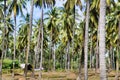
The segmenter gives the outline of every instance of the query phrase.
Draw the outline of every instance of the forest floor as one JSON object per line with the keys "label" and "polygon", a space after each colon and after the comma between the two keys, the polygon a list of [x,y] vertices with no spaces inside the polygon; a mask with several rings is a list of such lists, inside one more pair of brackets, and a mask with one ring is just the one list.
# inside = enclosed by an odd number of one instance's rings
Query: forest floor
{"label": "forest floor", "polygon": [[[43,72],[42,75],[42,80],[77,80],[78,76],[78,72],[74,71],[64,72],[66,71],[59,71],[55,72],[54,71],[50,72]],[[88,80],[100,80],[99,73],[95,73],[95,70],[89,70],[88,73]],[[23,72],[17,73],[19,72],[15,73],[15,77],[14,80],[25,80],[24,75],[23,77]],[[115,71],[109,71],[111,72],[107,73],[108,80],[114,80],[115,78]],[[1,80],[13,80],[10,73],[6,74],[4,73],[2,77],[4,78]],[[34,79],[31,77],[31,73],[28,73],[28,80],[39,80],[36,78],[38,78],[39,72],[35,72],[35,79]],[[81,77],[82,75],[82,79],[80,80],[84,80],[84,72],[82,69]]]}

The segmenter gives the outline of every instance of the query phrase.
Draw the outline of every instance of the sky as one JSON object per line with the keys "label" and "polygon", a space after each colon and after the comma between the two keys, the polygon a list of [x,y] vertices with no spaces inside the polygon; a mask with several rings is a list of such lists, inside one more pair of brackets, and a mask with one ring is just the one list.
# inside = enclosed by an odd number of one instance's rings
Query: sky
{"label": "sky", "polygon": [[[38,19],[39,19],[41,14],[41,10],[38,8],[34,7],[33,19],[37,20]],[[65,0],[56,0],[55,8],[56,7],[63,7],[63,4],[67,1]],[[29,14],[30,12],[30,6],[31,8],[30,3],[29,1],[27,4],[27,11],[24,9],[23,8],[23,12],[25,15],[28,11]],[[80,19],[80,20],[84,19],[84,15],[83,14],[77,6],[76,9],[77,9],[80,16],[81,16]],[[22,20],[21,16],[18,16],[17,19],[17,25],[19,25],[21,18]],[[44,13],[48,11],[50,9],[44,9]],[[84,0],[81,0],[83,5],[84,4],[85,4]],[[118,0],[114,0],[116,1]]]}
{"label": "sky", "polygon": [[[33,20],[34,18],[33,23],[34,24],[35,23],[34,20],[36,20],[40,19],[41,15],[41,9],[37,7],[37,9],[34,5]],[[56,7],[63,7],[63,4],[67,1],[65,0],[57,0],[55,6]],[[27,10],[23,9],[24,16],[25,15],[27,15],[25,14],[30,13],[31,5],[30,7],[30,2],[27,2],[27,6],[26,4],[27,8]],[[84,18],[84,17],[82,13],[78,7],[75,8],[77,9],[79,14],[81,17],[80,16],[81,20]],[[20,24],[20,20],[22,20],[22,17],[19,15],[17,18],[17,26]],[[44,13],[48,11],[49,10],[51,9],[44,9]],[[19,27],[17,27],[17,29],[18,31]],[[82,3],[84,3],[83,0],[82,1]],[[80,21],[76,21],[79,23]],[[45,17],[45,16],[44,15],[44,17]]]}
{"label": "sky", "polygon": [[[34,11],[33,16],[34,19],[39,19],[41,14],[41,12],[40,8],[36,7],[38,8],[34,7]],[[64,0],[65,1],[61,0],[60,0],[56,1],[56,2],[55,6],[58,7],[62,7],[63,5],[66,1]],[[23,9],[24,14],[26,14],[28,12],[29,14],[30,12],[30,6],[31,8],[30,3],[29,1],[27,4],[27,7],[28,11],[24,10],[26,9]],[[48,11],[50,9],[44,9],[44,13]]]}

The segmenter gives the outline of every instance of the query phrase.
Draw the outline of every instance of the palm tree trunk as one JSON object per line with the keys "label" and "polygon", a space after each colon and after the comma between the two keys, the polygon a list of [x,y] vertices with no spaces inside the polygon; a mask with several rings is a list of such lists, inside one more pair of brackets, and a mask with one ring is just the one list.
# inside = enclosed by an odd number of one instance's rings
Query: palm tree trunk
{"label": "palm tree trunk", "polygon": [[38,68],[38,67],[39,62],[38,64],[39,60],[40,55],[39,57],[40,53],[40,47],[41,41],[40,43],[41,35],[41,27],[39,27],[38,37],[37,44],[35,51],[35,67]]}
{"label": "palm tree trunk", "polygon": [[[82,67],[81,63],[81,55],[83,54],[79,54],[78,58],[79,56],[80,60],[79,58],[79,63],[78,68],[79,66],[79,71],[78,80],[82,80],[82,75],[81,71]],[[82,53],[82,50],[80,50],[80,53]]]}
{"label": "palm tree trunk", "polygon": [[[72,53],[73,57],[72,55],[71,58],[72,56],[71,61],[72,63],[74,61],[74,40],[75,30],[75,9],[76,9],[74,5],[74,21],[73,28],[73,32],[72,45]],[[73,66],[71,62],[71,69],[72,71],[73,67]],[[74,2],[74,4],[75,4],[75,3]]]}
{"label": "palm tree trunk", "polygon": [[92,40],[93,33],[91,33],[91,38],[90,51],[90,68],[92,68],[92,60],[93,48],[92,43],[93,45]]}
{"label": "palm tree trunk", "polygon": [[[0,64],[0,80],[2,80],[2,61],[3,59],[1,55]],[[3,51],[2,54],[3,56]]]}
{"label": "palm tree trunk", "polygon": [[40,62],[40,66],[39,79],[40,80],[42,79],[42,61],[43,49],[43,34],[44,36],[43,31],[43,24],[44,26],[43,21],[43,11],[44,5],[43,4],[43,0],[42,0],[42,4],[41,13],[41,24],[40,22],[41,30],[41,36],[42,34],[41,41],[41,53]]}
{"label": "palm tree trunk", "polygon": [[86,20],[85,33],[85,42],[84,47],[85,51],[84,49],[85,60],[84,67],[85,69],[84,80],[88,80],[88,34],[89,20],[89,7],[90,5],[89,0],[87,0],[87,6],[86,4],[87,7]]}
{"label": "palm tree trunk", "polygon": [[55,43],[54,46],[54,53],[53,57],[54,61],[53,65],[54,65],[54,72],[56,68],[55,67],[56,67],[55,62],[56,64],[56,60],[55,56],[56,58],[55,53]]}
{"label": "palm tree trunk", "polygon": [[119,80],[119,56],[120,46],[119,48],[120,44],[120,19],[119,22],[119,26],[118,24],[119,28],[119,32],[118,33],[119,37],[117,50],[116,61],[116,73],[115,80]]}
{"label": "palm tree trunk", "polygon": [[70,69],[70,51],[69,53],[70,45],[70,41],[68,39],[67,50],[67,58],[68,56],[67,60],[68,58],[67,63],[67,68],[69,72]]}
{"label": "palm tree trunk", "polygon": [[99,27],[98,25],[97,37],[96,50],[96,71],[95,69],[96,73],[99,73],[99,38],[100,30],[99,32]]}
{"label": "palm tree trunk", "polygon": [[99,47],[100,61],[100,79],[102,80],[106,80],[107,79],[106,76],[106,67],[105,54],[105,23],[106,9],[106,0],[100,0],[100,12],[99,25],[100,34],[99,35],[100,40],[99,41]]}
{"label": "palm tree trunk", "polygon": [[118,49],[119,51],[118,47],[115,48],[117,48],[116,61],[116,73],[115,80],[119,80],[119,53]]}
{"label": "palm tree trunk", "polygon": [[[6,23],[6,0],[4,0],[4,42],[7,43],[7,39],[6,32],[6,26],[7,28]],[[4,53],[4,58],[6,58],[7,50],[7,45],[8,44],[4,45],[4,50],[5,48]]]}
{"label": "palm tree trunk", "polygon": [[90,47],[90,60],[89,67],[91,70],[92,66],[92,49]]}
{"label": "palm tree trunk", "polygon": [[113,64],[112,61],[112,55],[113,57],[112,52],[112,46],[110,46],[109,59],[110,57],[110,69],[113,69],[112,64]]}
{"label": "palm tree trunk", "polygon": [[[26,56],[25,71],[25,77],[28,77],[27,76],[27,67],[28,61],[28,57],[30,53],[30,46],[32,33],[32,25],[33,15],[33,11],[34,7],[33,9],[34,4],[34,0],[32,0],[31,3],[31,9],[30,14],[31,12],[30,17],[30,21],[28,22],[30,22],[28,35],[28,43]],[[33,73],[34,75],[34,70]],[[28,78],[26,78],[26,79],[27,79]]]}
{"label": "palm tree trunk", "polygon": [[67,62],[68,56],[67,58],[68,53],[67,52],[67,48],[65,48],[66,52],[65,50],[65,71],[67,71]]}
{"label": "palm tree trunk", "polygon": [[[2,67],[3,55],[5,51],[5,47],[4,49],[5,45],[5,32],[1,33],[3,34],[3,39],[2,48],[3,46],[2,50],[2,54],[0,56],[0,80],[2,80]],[[6,28],[6,18],[5,20],[6,16],[6,0],[4,0],[4,21],[3,19],[4,23],[4,32]]]}
{"label": "palm tree trunk", "polygon": [[53,30],[51,26],[51,36],[50,34],[51,38],[51,48],[52,60],[53,63],[52,68],[53,66],[52,70],[54,71],[54,55],[53,48],[54,46],[53,41],[53,36],[52,38],[53,34]]}
{"label": "palm tree trunk", "polygon": [[[96,47],[97,51],[96,49],[96,55],[95,53],[96,57],[96,73],[99,73],[99,40],[97,38],[97,43]],[[99,28],[98,30],[98,36],[99,34]]]}
{"label": "palm tree trunk", "polygon": [[94,52],[95,52],[93,48],[92,52],[93,50],[92,59],[92,65],[91,63],[92,68],[95,68],[94,59],[95,61],[94,56],[95,56]]}
{"label": "palm tree trunk", "polygon": [[14,21],[15,25],[14,30],[14,48],[13,61],[13,66],[12,77],[14,80],[14,74],[15,64],[15,60],[16,48],[16,15],[14,15]]}

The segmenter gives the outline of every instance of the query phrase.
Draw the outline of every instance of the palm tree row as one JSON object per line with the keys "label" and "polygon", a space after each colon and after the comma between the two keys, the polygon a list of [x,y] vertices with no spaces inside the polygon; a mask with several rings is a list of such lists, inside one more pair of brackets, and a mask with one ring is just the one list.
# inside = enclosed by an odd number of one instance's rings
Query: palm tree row
{"label": "palm tree row", "polygon": [[[106,72],[106,68],[109,67],[109,69],[116,69],[116,79],[118,79],[119,69],[119,44],[120,36],[119,38],[120,32],[119,28],[120,24],[119,7],[119,2],[120,1],[116,2],[113,0],[100,0],[96,1],[96,0],[91,1],[89,0],[85,1],[86,5],[82,4],[80,0],[67,0],[63,7],[53,7],[55,4],[55,0],[19,0],[7,1],[5,0],[0,2],[0,23],[1,27],[0,30],[2,34],[1,38],[0,36],[0,41],[2,48],[1,47],[2,52],[0,66],[0,75],[2,75],[2,60],[6,58],[7,58],[13,59],[13,73],[12,75],[14,79],[15,60],[19,58],[19,61],[24,60],[22,61],[26,64],[24,74],[25,72],[25,77],[27,77],[27,64],[29,63],[33,64],[33,68],[38,68],[38,66],[40,70],[39,77],[40,80],[42,77],[42,67],[44,67],[46,71],[47,70],[65,69],[68,71],[74,69],[79,69],[83,68],[83,62],[84,64],[84,80],[88,80],[88,68],[96,68],[96,72],[100,71],[100,79],[102,80],[106,80],[107,78]],[[35,20],[34,17],[34,10],[38,5],[41,11],[39,12],[40,16],[39,20]],[[80,18],[79,13],[76,8],[79,4],[80,8],[80,9],[83,13],[85,18],[81,20],[78,18]],[[28,10],[26,6],[27,3],[30,3],[31,6],[30,13],[24,14],[23,9]],[[17,22],[17,18],[21,13],[22,19],[22,21],[21,19],[18,26]],[[45,8],[51,8],[46,12],[44,12]],[[79,75],[79,79],[81,79],[81,72]],[[108,60],[108,62],[109,66],[106,65]],[[34,70],[33,72],[33,78],[34,76]]]}

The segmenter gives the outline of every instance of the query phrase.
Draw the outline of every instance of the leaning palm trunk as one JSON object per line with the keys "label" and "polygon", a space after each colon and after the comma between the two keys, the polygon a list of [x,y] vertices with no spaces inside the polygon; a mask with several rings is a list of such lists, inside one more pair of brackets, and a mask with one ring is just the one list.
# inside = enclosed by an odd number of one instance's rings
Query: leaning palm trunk
{"label": "leaning palm trunk", "polygon": [[42,79],[42,61],[43,49],[43,11],[44,5],[43,4],[43,0],[42,0],[42,4],[41,13],[41,24],[40,22],[41,30],[41,36],[42,34],[41,41],[41,51],[40,62],[40,66],[39,79],[40,80]]}
{"label": "leaning palm trunk", "polygon": [[99,25],[99,32],[100,30],[99,36],[100,40],[99,41],[99,47],[100,61],[100,79],[102,80],[106,80],[106,67],[105,54],[105,23],[106,9],[106,0],[100,0],[100,12]]}
{"label": "leaning palm trunk", "polygon": [[84,67],[85,69],[84,80],[88,80],[88,66],[87,68],[88,64],[88,34],[89,20],[89,7],[90,5],[89,0],[87,0],[87,6],[86,4],[87,7],[86,20],[85,33],[85,40],[84,47],[85,51],[84,49],[85,60]]}
{"label": "leaning palm trunk", "polygon": [[28,44],[27,48],[26,59],[25,70],[24,74],[25,72],[25,77],[27,77],[27,70],[28,58],[30,51],[30,46],[32,33],[32,25],[33,13],[34,0],[32,0],[31,3],[31,10],[30,14],[31,12],[30,17],[30,23],[28,35]]}

